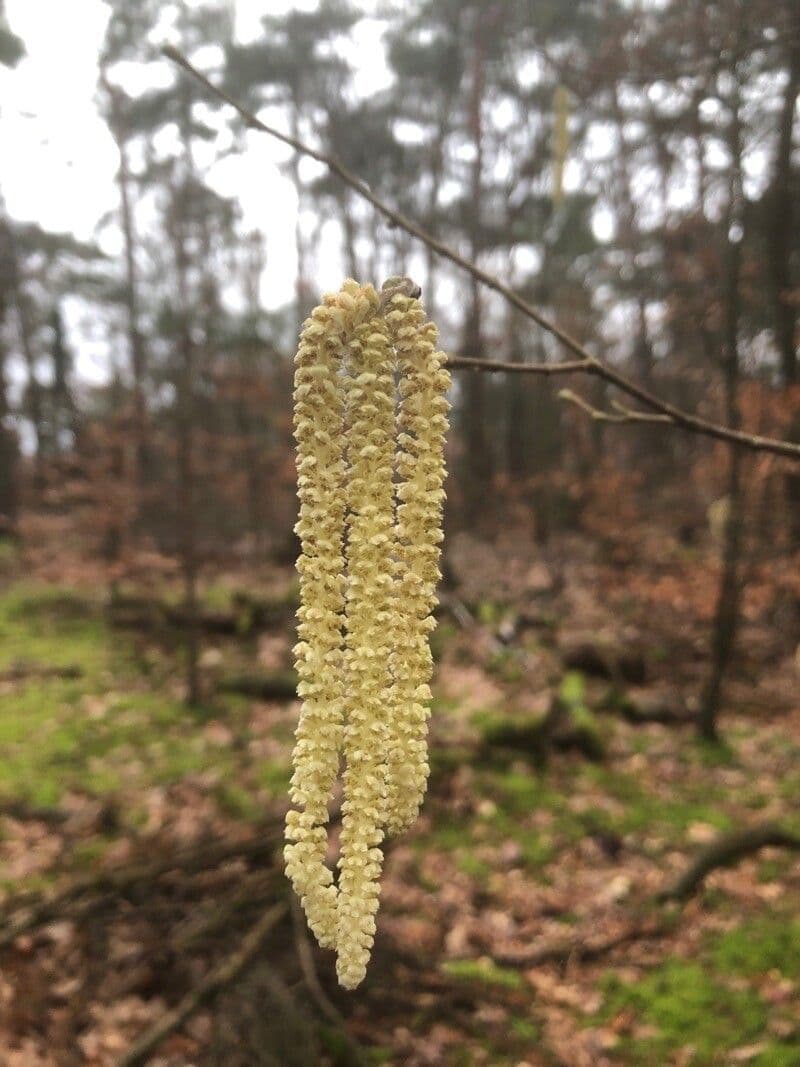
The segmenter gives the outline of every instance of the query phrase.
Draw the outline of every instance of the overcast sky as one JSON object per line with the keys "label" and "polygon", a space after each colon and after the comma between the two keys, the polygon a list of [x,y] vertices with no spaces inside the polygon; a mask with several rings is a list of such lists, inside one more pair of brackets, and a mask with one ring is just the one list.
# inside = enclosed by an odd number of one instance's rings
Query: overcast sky
{"label": "overcast sky", "polygon": [[[99,54],[110,11],[103,0],[5,0],[9,26],[25,42],[26,56],[13,71],[0,67],[0,191],[13,218],[34,221],[47,229],[68,231],[83,239],[91,239],[100,218],[117,207],[115,146],[95,106]],[[267,241],[267,266],[262,287],[266,306],[274,308],[292,299],[294,280],[294,222],[297,200],[291,182],[280,174],[277,165],[288,158],[289,150],[266,136],[249,132],[245,154],[224,159],[213,171],[212,182],[220,192],[238,197],[246,225],[263,230]],[[259,33],[261,17],[293,8],[313,9],[316,0],[234,0],[237,38],[247,39]],[[380,48],[376,48],[378,26],[362,25],[352,51],[362,89],[375,87],[384,77]],[[322,285],[338,285],[340,269],[336,255],[324,255],[319,265]],[[107,251],[116,251],[113,235],[105,236]]]}

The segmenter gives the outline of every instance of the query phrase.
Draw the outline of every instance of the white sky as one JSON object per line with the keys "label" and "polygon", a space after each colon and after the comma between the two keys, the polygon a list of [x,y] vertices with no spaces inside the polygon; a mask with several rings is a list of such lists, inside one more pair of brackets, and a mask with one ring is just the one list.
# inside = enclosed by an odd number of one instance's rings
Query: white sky
{"label": "white sky", "polygon": [[114,207],[115,152],[112,142],[93,104],[97,74],[97,56],[107,20],[108,9],[98,0],[6,0],[7,17],[12,30],[23,39],[28,55],[11,71],[0,68],[0,188],[12,217],[39,222],[44,228],[70,231],[80,238],[89,238],[101,213]]}
{"label": "white sky", "polygon": [[[11,215],[18,220],[33,221],[50,230],[69,232],[82,239],[91,239],[100,218],[118,207],[115,179],[117,160],[116,148],[96,108],[97,60],[110,11],[102,0],[6,0],[6,12],[10,28],[25,41],[26,56],[12,71],[0,67],[0,191]],[[295,273],[294,230],[297,198],[291,182],[280,174],[277,166],[289,158],[288,148],[251,130],[244,154],[227,158],[214,168],[212,183],[221,193],[238,196],[246,227],[260,229],[267,238],[267,266],[261,287],[266,307],[275,308],[292,299]],[[261,17],[291,9],[313,9],[316,0],[234,0],[237,37],[244,40],[259,34]],[[383,73],[382,55],[376,39],[377,25],[364,24],[352,53],[364,89],[381,81]],[[338,255],[328,253],[318,263],[321,284],[339,284]],[[100,368],[78,367],[94,379]],[[106,250],[118,251],[113,242]]]}

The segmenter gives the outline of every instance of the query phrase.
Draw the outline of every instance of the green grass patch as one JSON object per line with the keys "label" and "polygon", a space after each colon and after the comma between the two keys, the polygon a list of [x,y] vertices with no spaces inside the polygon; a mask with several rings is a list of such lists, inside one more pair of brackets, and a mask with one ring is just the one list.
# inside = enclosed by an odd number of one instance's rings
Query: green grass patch
{"label": "green grass patch", "polygon": [[516,684],[523,680],[525,675],[523,665],[515,649],[503,649],[491,655],[485,667],[488,672],[502,681],[511,684]]}
{"label": "green grass patch", "polygon": [[233,760],[229,749],[209,744],[198,727],[202,717],[166,692],[149,688],[157,682],[145,677],[129,643],[108,628],[99,605],[75,590],[22,583],[9,589],[0,599],[0,670],[22,663],[45,667],[74,666],[81,671],[79,678],[25,677],[9,685],[0,705],[0,746],[4,750],[0,768],[0,794],[42,805],[55,805],[66,790],[77,790],[97,795],[114,792],[124,785],[168,784],[192,772],[230,769]]}
{"label": "green grass patch", "polygon": [[528,1018],[513,1017],[510,1021],[510,1028],[513,1035],[521,1041],[531,1044],[540,1040],[541,1033],[539,1027]]}
{"label": "green grass patch", "polygon": [[476,960],[456,960],[444,962],[441,966],[442,972],[459,981],[479,983],[514,990],[522,989],[525,983],[521,975],[515,971],[498,966],[491,960],[487,958]]}
{"label": "green grass patch", "polygon": [[[678,1055],[682,1062],[697,1067],[729,1063],[728,1053],[739,1047],[764,1043],[764,1049],[748,1061],[760,1067],[789,1067],[800,1062],[800,1035],[780,1041],[768,1039],[769,1006],[759,993],[758,984],[767,973],[775,973],[795,981],[800,979],[800,959],[796,950],[800,939],[800,919],[774,913],[741,923],[736,929],[708,938],[698,958],[690,960],[669,957],[657,968],[633,982],[625,982],[612,974],[600,981],[605,994],[605,1004],[596,1018],[606,1023],[622,1013],[633,1012],[638,1022],[653,1032],[646,1037],[624,1037],[619,1050],[627,1063],[672,1063]],[[791,1020],[792,1005],[780,1008]]]}
{"label": "green grass patch", "polygon": [[263,808],[254,795],[238,785],[223,783],[215,790],[215,795],[220,808],[224,813],[234,818],[255,822],[263,817]]}
{"label": "green grass patch", "polygon": [[278,762],[267,762],[260,765],[258,772],[258,782],[272,796],[280,796],[288,793],[292,771],[291,767],[288,763]]}
{"label": "green grass patch", "polygon": [[471,878],[480,883],[484,883],[488,878],[492,871],[491,865],[478,857],[471,851],[466,851],[458,856],[456,862],[459,869]]}
{"label": "green grass patch", "polygon": [[733,988],[712,977],[702,963],[669,958],[656,970],[630,985],[612,976],[602,983],[606,997],[604,1017],[610,1019],[625,1011],[633,1011],[640,1020],[655,1029],[652,1037],[624,1040],[623,1047],[635,1063],[669,1063],[677,1050],[685,1050],[689,1057],[681,1062],[699,1065],[723,1063],[721,1055],[725,1050],[752,1043],[762,1036],[767,1022],[766,1008],[756,993],[748,989]]}
{"label": "green grass patch", "polygon": [[638,833],[650,831],[672,837],[684,835],[691,822],[704,822],[722,831],[732,828],[732,819],[723,809],[725,796],[707,780],[684,784],[684,796],[671,792],[669,796],[663,796],[648,788],[646,776],[636,777],[605,766],[592,765],[584,768],[584,772],[597,788],[620,803],[624,810],[618,815],[603,814],[601,822],[621,833]]}
{"label": "green grass patch", "polygon": [[744,922],[732,930],[715,939],[710,950],[710,956],[715,966],[721,973],[757,977],[771,971],[777,971],[785,977],[800,981],[800,919],[777,913],[763,916]]}

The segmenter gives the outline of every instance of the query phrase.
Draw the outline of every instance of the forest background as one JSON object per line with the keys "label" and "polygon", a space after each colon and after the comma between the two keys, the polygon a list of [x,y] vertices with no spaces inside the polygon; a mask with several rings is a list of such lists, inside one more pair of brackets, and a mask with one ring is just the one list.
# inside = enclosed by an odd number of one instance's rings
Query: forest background
{"label": "forest background", "polygon": [[[216,1062],[315,1063],[800,1063],[797,888],[800,839],[800,463],[785,450],[735,445],[613,387],[613,375],[703,422],[800,446],[800,118],[800,15],[793,0],[345,3],[284,4],[107,0],[75,5],[0,2],[0,549],[2,886],[0,1049],[8,1064],[115,1063],[140,1037],[164,1063]],[[292,668],[296,499],[291,405],[292,355],[301,323],[326,288],[401,274],[417,281],[454,365],[444,575],[435,653],[431,791],[419,827],[390,848],[375,964],[362,993],[337,992],[326,956],[308,947],[277,870],[295,704]],[[373,195],[429,234],[427,243],[385,217],[327,167],[266,136],[163,54],[174,47],[248,112],[355,173]],[[561,334],[612,374],[563,374]],[[436,251],[437,241],[506,287],[505,295]],[[282,1006],[270,1022],[256,1008],[266,995]],[[556,328],[541,330],[523,304]]]}

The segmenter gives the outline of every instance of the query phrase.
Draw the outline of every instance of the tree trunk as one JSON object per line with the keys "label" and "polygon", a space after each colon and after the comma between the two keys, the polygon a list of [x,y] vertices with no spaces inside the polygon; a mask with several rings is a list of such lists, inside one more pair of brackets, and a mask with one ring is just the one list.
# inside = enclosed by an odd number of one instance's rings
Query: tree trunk
{"label": "tree trunk", "polygon": [[148,446],[146,416],[145,385],[147,358],[144,339],[139,326],[139,293],[136,263],[136,240],[130,191],[131,178],[128,163],[126,139],[119,92],[106,78],[105,70],[101,70],[100,80],[107,96],[110,109],[109,127],[119,153],[119,164],[116,177],[120,198],[120,219],[123,236],[125,268],[125,302],[130,360],[133,377],[133,430],[135,453],[135,477],[140,493],[146,484]]}
{"label": "tree trunk", "polygon": [[[15,531],[18,505],[17,469],[19,450],[17,435],[7,424],[9,414],[8,393],[6,373],[7,353],[2,343],[2,333],[0,333],[0,535],[7,536]],[[5,280],[10,277],[9,258],[10,254],[5,226],[0,223],[0,332],[7,316],[9,292]]]}
{"label": "tree trunk", "polygon": [[[699,732],[704,739],[714,742],[718,740],[718,721],[724,679],[732,656],[740,620],[740,608],[743,591],[740,580],[743,531],[742,452],[732,445],[729,449],[729,465],[727,489],[728,507],[723,553],[723,563],[718,593],[711,645],[711,670],[702,694],[698,722]],[[732,228],[741,225],[743,202],[741,179],[741,137],[738,95],[734,101],[730,135],[731,165],[732,169],[726,226],[727,240],[727,277],[725,311],[725,406],[727,424],[736,430],[740,425],[738,390],[740,369],[738,352],[740,281],[743,233],[731,234]]]}
{"label": "tree trunk", "polygon": [[[298,338],[309,307],[309,292],[306,261],[306,248],[302,230],[303,190],[300,174],[300,155],[294,152],[292,160],[292,179],[298,197],[295,225],[296,273],[295,284],[296,316],[296,335]],[[291,104],[291,134],[297,141],[300,137],[300,104],[295,92]]]}
{"label": "tree trunk", "polygon": [[199,701],[199,633],[197,619],[198,614],[194,452],[194,350],[189,320],[187,285],[187,268],[184,235],[180,234],[177,252],[180,310],[178,395],[177,400],[179,501],[181,548],[181,567],[183,582],[184,606],[188,623],[186,633],[186,699],[190,705]]}
{"label": "tree trunk", "polygon": [[195,356],[190,317],[191,313],[188,276],[189,264],[186,229],[188,212],[186,182],[194,173],[190,135],[190,103],[187,95],[184,100],[182,137],[184,148],[185,169],[182,186],[175,191],[174,219],[175,231],[175,259],[178,285],[179,321],[178,337],[177,412],[178,499],[181,547],[181,567],[186,620],[186,700],[188,704],[197,704],[200,698],[199,675],[199,636],[197,581],[198,577],[196,495],[194,456],[195,417],[194,377],[195,373]]}
{"label": "tree trunk", "polygon": [[[526,427],[528,419],[528,390],[521,387],[517,375],[508,374],[505,381],[507,426],[506,427],[506,467],[509,478],[513,481],[518,481],[524,478],[528,469],[526,445]],[[524,359],[519,336],[519,312],[512,308],[508,314],[508,326],[509,358],[512,363],[523,363]]]}
{"label": "tree trunk", "polygon": [[128,325],[128,333],[134,392],[134,433],[137,482],[140,490],[145,486],[148,463],[148,448],[145,399],[146,356],[144,340],[139,327],[139,307],[135,255],[135,241],[129,189],[130,180],[124,143],[118,142],[120,162],[117,178],[120,191],[122,230],[124,238],[126,273],[125,297]]}
{"label": "tree trunk", "polygon": [[[485,375],[474,373],[468,375],[464,387],[466,452],[465,504],[467,520],[474,522],[485,507],[485,492],[492,475],[492,459],[486,432],[486,386]],[[481,17],[476,16],[474,31],[472,63],[472,79],[470,103],[470,129],[474,151],[474,156],[471,171],[470,234],[470,257],[473,262],[477,261],[479,254],[482,206],[483,138],[482,110],[484,85],[484,48]],[[464,329],[463,354],[468,357],[479,358],[483,355],[480,286],[475,278],[471,278],[469,307]]]}
{"label": "tree trunk", "polygon": [[794,287],[791,268],[792,248],[796,226],[800,224],[800,215],[795,212],[792,175],[792,155],[794,120],[797,96],[800,91],[800,16],[796,19],[798,39],[790,42],[789,75],[782,102],[776,155],[774,165],[770,203],[768,260],[775,319],[774,335],[780,356],[784,385],[794,385],[798,380],[798,365],[796,339],[797,310],[790,296]]}
{"label": "tree trunk", "polygon": [[3,219],[2,223],[7,251],[7,260],[11,301],[15,314],[19,341],[27,372],[26,406],[34,434],[34,487],[37,497],[44,487],[43,461],[45,446],[45,432],[43,408],[43,389],[38,377],[27,298],[22,286],[19,263],[19,255],[12,223]]}

